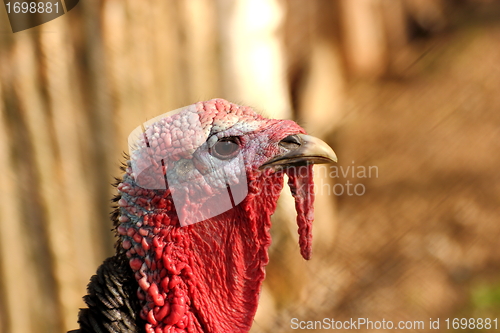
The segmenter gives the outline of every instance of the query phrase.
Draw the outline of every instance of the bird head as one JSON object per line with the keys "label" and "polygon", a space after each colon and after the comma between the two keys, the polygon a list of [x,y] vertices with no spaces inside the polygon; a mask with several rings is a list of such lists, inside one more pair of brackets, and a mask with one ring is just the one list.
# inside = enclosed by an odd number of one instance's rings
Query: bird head
{"label": "bird head", "polygon": [[246,332],[250,328],[257,306],[259,292],[268,258],[267,251],[270,244],[270,216],[274,213],[285,173],[296,204],[300,251],[305,259],[310,259],[311,248],[314,194],[312,176],[312,164],[337,161],[332,149],[322,141],[308,135],[294,121],[267,119],[248,108],[219,99],[200,102],[153,119],[132,133],[129,139],[130,155],[122,182],[118,186],[118,206],[116,226],[119,237],[119,250],[125,253],[138,282],[138,296],[142,301],[141,317],[147,322],[145,331],[152,332],[157,328],[173,327],[195,332]]}

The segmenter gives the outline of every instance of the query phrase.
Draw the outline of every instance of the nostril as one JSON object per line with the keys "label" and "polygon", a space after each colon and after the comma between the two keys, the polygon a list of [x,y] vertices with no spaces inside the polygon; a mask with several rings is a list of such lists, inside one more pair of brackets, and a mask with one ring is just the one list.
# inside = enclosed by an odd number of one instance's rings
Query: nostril
{"label": "nostril", "polygon": [[298,136],[296,135],[289,135],[280,141],[279,145],[285,148],[290,149],[295,149],[301,146],[301,142]]}

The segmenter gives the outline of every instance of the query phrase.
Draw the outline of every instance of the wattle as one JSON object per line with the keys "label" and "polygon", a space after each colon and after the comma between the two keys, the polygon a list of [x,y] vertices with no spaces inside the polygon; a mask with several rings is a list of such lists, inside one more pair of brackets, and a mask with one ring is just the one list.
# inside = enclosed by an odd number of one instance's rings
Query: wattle
{"label": "wattle", "polygon": [[[266,171],[258,178],[250,179],[248,196],[241,204],[227,212],[208,220],[190,226],[180,227],[169,190],[145,190],[135,185],[132,178],[127,175],[118,187],[121,198],[118,202],[121,213],[117,230],[121,240],[120,245],[130,259],[129,263],[139,284],[138,296],[142,303],[140,315],[146,322],[146,332],[249,332],[257,308],[260,289],[265,276],[264,268],[268,261],[267,251],[271,241],[269,230],[271,224],[270,215],[275,211],[277,198],[283,185],[283,174]],[[274,184],[271,192],[263,195],[262,190],[268,184]]]}

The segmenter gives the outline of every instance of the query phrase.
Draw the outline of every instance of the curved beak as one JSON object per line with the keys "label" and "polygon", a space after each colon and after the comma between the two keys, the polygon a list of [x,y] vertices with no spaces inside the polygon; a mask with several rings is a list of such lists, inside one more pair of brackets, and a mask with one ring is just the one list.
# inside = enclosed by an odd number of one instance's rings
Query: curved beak
{"label": "curved beak", "polygon": [[337,162],[337,156],[330,146],[323,141],[315,137],[303,134],[296,134],[287,137],[280,142],[280,145],[286,146],[290,151],[282,155],[274,157],[259,167],[261,169],[268,167],[278,167],[297,166],[311,164],[320,164]]}

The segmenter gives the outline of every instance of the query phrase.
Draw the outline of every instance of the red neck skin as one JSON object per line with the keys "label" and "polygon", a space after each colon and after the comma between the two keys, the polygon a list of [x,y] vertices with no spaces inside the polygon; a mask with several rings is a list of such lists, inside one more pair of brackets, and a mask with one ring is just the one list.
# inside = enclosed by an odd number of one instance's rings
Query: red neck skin
{"label": "red neck skin", "polygon": [[[138,187],[131,178],[129,169],[118,189],[121,198],[118,202],[120,209],[119,223],[116,229],[120,237],[119,245],[125,250],[139,285],[138,296],[143,302],[141,317],[147,321],[146,333],[171,332],[249,332],[257,307],[261,286],[265,276],[265,267],[269,261],[267,252],[271,239],[269,230],[271,225],[270,216],[275,212],[277,200],[283,186],[283,173],[263,172],[255,179],[249,179],[248,196],[233,209],[213,218],[185,227],[180,226],[169,190],[148,190]],[[259,190],[273,186],[264,195]]]}

